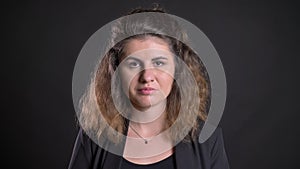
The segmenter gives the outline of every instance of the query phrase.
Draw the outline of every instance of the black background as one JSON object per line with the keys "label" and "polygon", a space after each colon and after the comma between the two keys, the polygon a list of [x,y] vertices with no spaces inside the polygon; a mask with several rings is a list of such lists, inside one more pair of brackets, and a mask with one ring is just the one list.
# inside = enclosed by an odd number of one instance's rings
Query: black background
{"label": "black background", "polygon": [[225,110],[220,125],[223,129],[226,148],[230,164],[232,169],[280,169],[284,168],[293,169],[300,168],[299,151],[299,102],[298,77],[297,70],[299,66],[299,6],[297,1],[262,1],[258,0],[246,1],[242,0],[228,1],[186,1],[173,0],[153,1],[148,0],[62,1],[39,1],[12,1],[8,4],[2,4],[2,26],[3,31],[1,64],[2,74],[2,124],[1,143],[2,165],[8,164],[10,168],[55,169],[67,168],[75,139],[77,130],[72,99],[72,75],[75,62],[82,47],[86,41],[94,32],[107,23],[119,17],[138,6],[150,7],[153,2],[158,2],[170,13],[183,18],[193,23],[203,31],[211,41],[218,52],[224,67],[227,79],[227,100]]}

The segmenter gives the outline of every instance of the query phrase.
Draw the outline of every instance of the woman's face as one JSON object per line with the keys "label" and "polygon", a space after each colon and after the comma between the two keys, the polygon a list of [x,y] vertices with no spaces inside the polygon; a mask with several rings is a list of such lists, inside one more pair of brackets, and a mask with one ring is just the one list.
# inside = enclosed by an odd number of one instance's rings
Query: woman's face
{"label": "woman's face", "polygon": [[160,38],[154,37],[147,37],[143,39],[133,39],[126,43],[124,50],[125,55],[121,58],[121,62],[119,68],[122,84],[122,88],[124,92],[130,100],[134,107],[140,110],[145,110],[151,107],[161,103],[165,104],[166,98],[170,93],[172,87],[175,68],[174,57],[172,52],[170,51],[168,43]]}

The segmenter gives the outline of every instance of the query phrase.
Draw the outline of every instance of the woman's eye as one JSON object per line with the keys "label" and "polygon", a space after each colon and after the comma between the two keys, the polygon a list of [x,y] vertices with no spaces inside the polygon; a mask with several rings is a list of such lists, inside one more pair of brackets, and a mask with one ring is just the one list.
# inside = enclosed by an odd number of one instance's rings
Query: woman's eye
{"label": "woman's eye", "polygon": [[163,66],[164,64],[164,62],[160,61],[155,61],[154,64],[154,66]]}
{"label": "woman's eye", "polygon": [[136,62],[130,62],[128,63],[129,67],[134,68],[135,68],[140,66],[140,63]]}

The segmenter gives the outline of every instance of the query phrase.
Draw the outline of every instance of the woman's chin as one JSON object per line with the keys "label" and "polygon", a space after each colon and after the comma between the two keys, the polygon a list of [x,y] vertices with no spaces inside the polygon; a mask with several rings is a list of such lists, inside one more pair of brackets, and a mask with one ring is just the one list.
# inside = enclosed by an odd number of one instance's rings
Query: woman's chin
{"label": "woman's chin", "polygon": [[151,111],[151,108],[155,108],[152,110],[155,110],[159,107],[157,106],[161,107],[165,107],[166,102],[162,101],[164,100],[154,101],[145,101],[139,100],[139,101],[134,103],[132,102],[133,107],[138,110],[141,111],[145,111],[150,109]]}
{"label": "woman's chin", "polygon": [[152,107],[152,104],[151,106],[150,102],[146,103],[133,104],[134,108],[140,111],[145,111]]}

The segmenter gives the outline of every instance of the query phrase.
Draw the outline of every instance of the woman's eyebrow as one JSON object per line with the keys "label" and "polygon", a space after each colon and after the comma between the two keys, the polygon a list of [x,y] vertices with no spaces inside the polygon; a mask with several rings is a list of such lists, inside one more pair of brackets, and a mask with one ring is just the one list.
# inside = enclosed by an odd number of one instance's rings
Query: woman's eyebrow
{"label": "woman's eyebrow", "polygon": [[[140,61],[140,62],[144,59],[141,59],[137,57],[131,56],[129,56],[124,59],[126,60],[131,60]],[[163,56],[157,56],[159,57],[152,58],[151,61],[162,60],[160,59],[167,60],[168,60],[168,58]]]}
{"label": "woman's eyebrow", "polygon": [[138,58],[133,56],[129,56],[125,58],[125,60],[129,60],[142,61]]}
{"label": "woman's eyebrow", "polygon": [[168,60],[168,58],[163,56],[157,56],[159,57],[152,58],[152,61],[161,60],[159,59]]}

